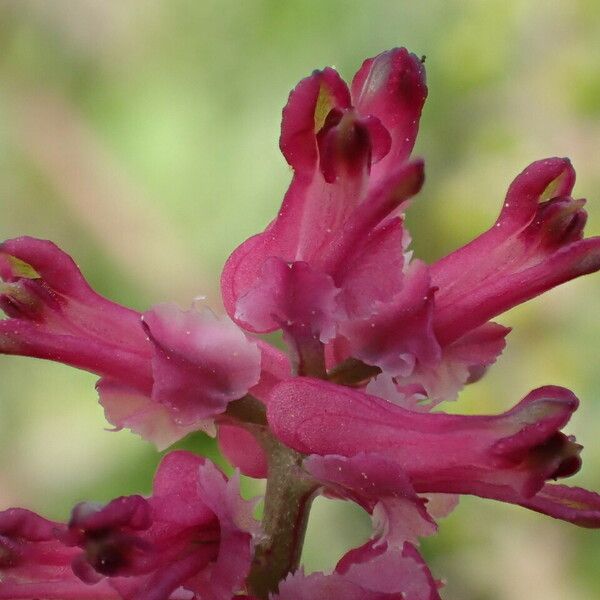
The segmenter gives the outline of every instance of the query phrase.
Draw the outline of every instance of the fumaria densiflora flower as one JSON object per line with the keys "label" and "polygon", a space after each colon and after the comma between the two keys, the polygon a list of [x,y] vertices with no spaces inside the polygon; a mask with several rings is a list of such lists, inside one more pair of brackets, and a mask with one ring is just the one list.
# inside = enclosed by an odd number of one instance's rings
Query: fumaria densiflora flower
{"label": "fumaria densiflora flower", "polygon": [[[227,316],[166,304],[141,314],[102,298],[89,287],[72,259],[51,242],[25,237],[0,244],[0,305],[7,317],[0,322],[0,352],[55,360],[98,374],[98,393],[107,418],[117,429],[128,428],[163,449],[195,430],[217,435],[224,455],[245,475],[267,479],[263,520],[255,522],[252,504],[239,497],[238,473],[229,480],[209,461],[183,450],[166,454],[157,470],[152,495],[120,497],[105,505],[78,503],[68,523],[51,522],[21,507],[0,512],[0,599],[55,599],[230,600],[234,597],[278,600],[434,600],[440,587],[416,549],[420,538],[437,532],[437,520],[452,511],[462,493],[516,504],[585,527],[600,527],[600,495],[585,490],[549,482],[578,472],[582,447],[563,430],[579,403],[573,392],[551,385],[533,390],[506,413],[467,417],[431,411],[442,401],[454,400],[464,385],[479,380],[502,352],[509,329],[490,320],[503,312],[566,281],[600,269],[600,238],[584,239],[585,201],[571,197],[576,175],[569,159],[553,157],[532,163],[510,185],[496,223],[472,242],[430,265],[413,257],[403,215],[424,182],[423,162],[411,156],[427,91],[423,62],[402,47],[365,61],[348,87],[333,68],[316,71],[294,88],[283,111],[280,148],[295,173],[278,215],[266,229],[238,246],[223,268],[221,286]],[[298,562],[311,501],[318,493],[355,502],[372,515],[373,535],[361,547],[348,551],[332,573],[305,574]],[[281,329],[288,354],[268,344],[258,335]]]}

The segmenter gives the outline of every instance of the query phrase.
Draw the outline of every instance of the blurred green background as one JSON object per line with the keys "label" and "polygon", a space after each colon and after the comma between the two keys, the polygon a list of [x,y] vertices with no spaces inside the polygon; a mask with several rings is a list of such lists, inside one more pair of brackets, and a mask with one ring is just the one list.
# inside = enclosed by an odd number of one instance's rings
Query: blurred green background
{"label": "blurred green background", "polygon": [[[111,298],[139,309],[169,299],[187,306],[200,293],[219,308],[218,273],[230,250],[273,218],[291,175],[277,149],[280,111],[292,86],[314,68],[334,65],[349,79],[364,58],[399,44],[426,56],[430,96],[424,112],[417,153],[427,158],[427,184],[408,216],[417,255],[431,261],[470,239],[493,223],[509,181],[529,162],[549,155],[570,155],[579,173],[576,194],[590,199],[588,235],[600,234],[600,4],[595,0],[432,1],[234,0],[0,0],[0,238],[26,234],[52,239],[73,255],[94,287]],[[107,500],[117,495],[148,490],[159,457],[150,445],[127,432],[109,433],[94,392],[94,377],[62,366],[3,356],[0,363],[0,509],[17,503],[60,519],[81,499]],[[442,525],[440,536],[422,544],[436,575],[447,580],[446,600],[588,600],[600,597],[600,535],[513,508],[468,497]],[[507,350],[485,380],[467,389],[453,411],[501,412],[536,386],[549,383],[571,387],[583,401],[568,430],[584,445],[584,469],[571,482],[600,489],[600,371],[598,365],[600,330],[600,276],[571,283],[501,317],[500,322],[514,327]],[[349,545],[361,543],[369,533],[369,518],[348,504],[318,500],[310,525],[305,559],[308,569],[330,568]],[[179,445],[215,453],[213,442],[197,437]],[[257,487],[246,481],[247,494]]]}

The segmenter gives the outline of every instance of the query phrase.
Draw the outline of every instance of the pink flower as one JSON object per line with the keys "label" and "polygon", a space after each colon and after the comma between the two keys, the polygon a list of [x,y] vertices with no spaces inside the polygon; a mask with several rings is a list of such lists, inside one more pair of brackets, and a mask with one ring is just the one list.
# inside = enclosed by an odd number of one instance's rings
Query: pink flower
{"label": "pink flower", "polygon": [[434,264],[431,270],[433,284],[439,288],[436,297],[435,329],[439,339],[447,343],[482,325],[491,318],[570,279],[598,270],[600,266],[600,238],[582,239],[587,215],[582,208],[586,201],[573,199],[571,195],[575,180],[575,172],[569,160],[561,158],[552,158],[532,163],[514,180],[509,189],[501,212],[495,224],[486,232],[466,246],[457,250]]}
{"label": "pink flower", "polygon": [[178,451],[167,455],[157,470],[152,497],[131,496],[118,498],[103,506],[84,502],[75,507],[68,525],[53,523],[21,509],[12,509],[0,514],[0,547],[6,557],[0,565],[0,598],[30,598],[38,596],[50,598],[122,598],[134,600],[160,600],[170,598],[191,598],[201,590],[203,599],[228,600],[242,587],[251,562],[252,539],[257,530],[252,514],[252,504],[240,499],[238,478],[228,480],[209,462],[188,452]]}
{"label": "pink flower", "polygon": [[[59,361],[101,375],[97,388],[108,420],[118,428],[127,427],[154,442],[161,450],[192,431],[214,429],[213,420],[225,411],[229,402],[241,398],[253,387],[260,397],[278,378],[278,374],[286,371],[287,360],[263,342],[252,342],[227,317],[218,317],[209,311],[183,311],[173,304],[157,306],[142,314],[106,300],[91,289],[70,257],[50,242],[25,237],[7,241],[0,245],[0,304],[10,319],[0,321],[0,352],[18,354]],[[265,369],[261,375],[261,356],[264,352]]]}
{"label": "pink flower", "polygon": [[[126,600],[329,600],[437,600],[439,587],[417,550],[420,538],[437,533],[437,521],[453,509],[461,493],[512,503],[585,527],[600,528],[600,494],[548,482],[577,473],[582,446],[563,431],[580,401],[568,390],[554,386],[537,388],[504,414],[469,416],[430,411],[439,402],[455,399],[463,385],[479,380],[504,349],[509,329],[490,320],[506,310],[568,280],[600,269],[600,238],[583,239],[584,202],[571,196],[576,175],[568,159],[552,158],[531,164],[511,185],[497,222],[477,239],[431,265],[412,258],[403,213],[424,182],[423,161],[410,158],[427,92],[423,62],[404,49],[393,49],[363,63],[349,88],[332,68],[314,72],[294,89],[283,112],[280,148],[295,173],[279,213],[266,230],[241,244],[227,260],[220,283],[229,318],[163,304],[141,314],[105,300],[91,289],[72,260],[52,243],[25,237],[0,244],[0,306],[9,318],[0,322],[0,352],[56,360],[100,375],[97,387],[108,420],[118,428],[127,427],[163,448],[193,431],[217,432],[224,455],[246,475],[267,478],[263,523],[259,529],[252,515],[252,504],[240,499],[237,475],[228,480],[212,463],[185,451],[167,454],[156,472],[152,496],[122,496],[105,505],[77,504],[68,524],[50,522],[22,508],[0,512],[0,598],[122,598]],[[354,502],[372,515],[372,535],[363,545],[348,552],[331,573],[304,574],[299,562],[311,500],[318,494]],[[281,329],[291,358],[253,335]]]}
{"label": "pink flower", "polygon": [[81,600],[103,598],[116,600],[120,597],[105,581],[94,585],[86,585],[76,577],[70,567],[72,561],[76,555],[76,551],[63,545],[56,537],[57,533],[64,532],[65,526],[59,523],[49,521],[25,509],[15,508],[0,512],[0,598],[9,600],[40,598],[57,599],[77,598]]}
{"label": "pink flower", "polygon": [[401,250],[406,238],[401,219],[394,216],[401,205],[419,190],[423,180],[422,163],[405,164],[415,140],[420,112],[426,95],[423,67],[419,60],[404,49],[397,49],[366,62],[356,75],[351,92],[333,69],[318,71],[297,85],[284,109],[280,144],[283,154],[294,170],[294,178],[277,218],[264,233],[249,239],[233,253],[223,271],[222,287],[225,304],[231,317],[251,331],[267,331],[282,328],[296,351],[302,371],[323,361],[321,343],[332,340],[339,322],[372,314],[376,302],[395,305],[394,315],[404,310],[403,299],[393,300],[402,287],[405,258]]}
{"label": "pink flower", "polygon": [[4,241],[0,246],[0,305],[9,318],[0,322],[0,351],[9,354],[19,354],[58,361],[108,377],[124,380],[141,389],[149,389],[152,385],[152,376],[149,363],[152,356],[152,349],[140,325],[139,313],[106,300],[91,289],[70,257],[51,242],[27,237]]}
{"label": "pink flower", "polygon": [[[591,492],[544,484],[548,480],[571,476],[579,470],[581,446],[560,431],[578,405],[577,399],[567,389],[549,386],[535,390],[508,412],[493,416],[465,416],[411,411],[360,391],[307,378],[297,378],[280,384],[273,391],[268,414],[270,427],[285,444],[304,454],[313,454],[325,457],[339,455],[353,459],[345,468],[345,478],[350,477],[348,469],[364,451],[368,456],[359,459],[367,464],[362,470],[364,482],[354,476],[345,485],[369,511],[359,484],[369,482],[377,498],[404,496],[404,504],[409,501],[423,523],[428,520],[412,490],[421,493],[469,494],[519,504],[574,523],[600,527],[600,496]],[[400,471],[407,480],[403,485],[403,492],[385,493],[372,478],[402,482],[401,476],[384,475],[391,468]],[[341,485],[335,470],[319,468],[316,477],[335,489]],[[305,468],[312,474],[315,468],[315,458],[309,457]],[[388,518],[393,527],[402,527],[402,519],[397,524]],[[580,503],[572,502],[575,496]]]}
{"label": "pink flower", "polygon": [[426,91],[423,64],[404,49],[395,49],[365,62],[354,78],[350,91],[334,70],[317,71],[297,85],[284,109],[280,147],[295,174],[279,213],[266,230],[243,243],[229,258],[222,275],[223,298],[230,316],[249,331],[262,332],[282,329],[297,363],[299,373],[324,376],[326,370],[343,370],[345,381],[360,379],[364,364],[371,366],[370,376],[383,372],[378,388],[391,400],[413,406],[425,398],[429,407],[454,398],[465,383],[477,380],[502,352],[509,329],[488,321],[494,316],[565,281],[600,268],[600,238],[582,239],[585,214],[582,201],[570,197],[576,175],[567,159],[552,158],[532,164],[511,184],[501,215],[488,232],[430,267],[411,257],[407,249],[410,239],[403,225],[403,212],[423,183],[423,166],[420,161],[406,162],[413,147]]}

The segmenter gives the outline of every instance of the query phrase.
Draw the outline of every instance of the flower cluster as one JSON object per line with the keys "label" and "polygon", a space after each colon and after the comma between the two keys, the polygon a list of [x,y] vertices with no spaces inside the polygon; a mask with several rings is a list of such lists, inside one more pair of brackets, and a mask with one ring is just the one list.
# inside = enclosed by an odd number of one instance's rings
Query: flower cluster
{"label": "flower cluster", "polygon": [[[63,362],[99,375],[97,390],[108,421],[117,429],[128,428],[163,450],[189,433],[201,430],[217,436],[224,455],[245,475],[267,479],[263,521],[253,519],[254,504],[239,497],[238,471],[229,481],[210,461],[185,451],[166,453],[156,473],[152,495],[120,497],[103,506],[90,503],[77,504],[68,523],[53,522],[17,507],[0,513],[0,599],[230,600],[234,597],[280,600],[434,600],[440,587],[417,551],[419,538],[437,532],[437,520],[452,511],[460,493],[516,504],[584,527],[600,527],[600,495],[551,482],[579,471],[581,446],[563,431],[579,402],[567,389],[548,385],[531,392],[505,414],[465,416],[432,411],[442,401],[454,400],[463,386],[481,378],[503,350],[509,329],[490,320],[508,309],[566,281],[600,269],[600,238],[583,239],[584,201],[571,197],[576,175],[568,159],[550,158],[530,164],[511,184],[496,223],[476,239],[430,266],[412,257],[403,214],[424,181],[422,161],[410,158],[427,92],[423,62],[402,47],[365,61],[348,87],[333,68],[316,71],[297,85],[284,108],[280,147],[294,174],[280,211],[268,228],[240,245],[225,264],[220,285],[228,317],[161,304],[142,314],[106,300],[90,288],[72,259],[50,242],[24,237],[0,244],[0,306],[8,318],[0,321],[0,352]],[[298,564],[311,501],[318,493],[355,502],[372,515],[373,537],[344,556],[332,573],[305,574]],[[281,330],[288,355],[265,342],[258,334]]]}

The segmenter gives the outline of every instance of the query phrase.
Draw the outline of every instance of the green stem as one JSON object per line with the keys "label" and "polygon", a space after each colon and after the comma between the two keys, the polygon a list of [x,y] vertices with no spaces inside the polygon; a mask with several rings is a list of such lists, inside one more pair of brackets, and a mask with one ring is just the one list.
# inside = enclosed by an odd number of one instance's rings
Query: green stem
{"label": "green stem", "polygon": [[301,474],[300,467],[303,455],[280,444],[267,430],[263,430],[261,440],[269,457],[269,468],[263,520],[263,539],[256,545],[253,565],[247,580],[249,591],[260,599],[266,600],[270,593],[277,591],[279,582],[298,567],[311,505],[317,485]]}
{"label": "green stem", "polygon": [[359,360],[354,358],[349,358],[338,365],[328,373],[327,378],[330,382],[348,386],[359,386],[364,384],[382,372],[379,368],[366,364]]}

